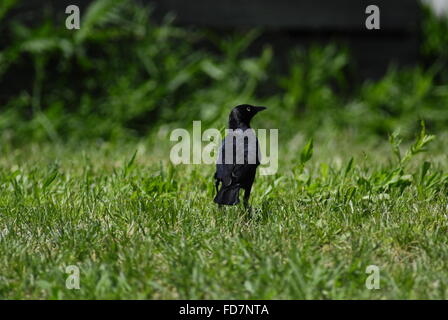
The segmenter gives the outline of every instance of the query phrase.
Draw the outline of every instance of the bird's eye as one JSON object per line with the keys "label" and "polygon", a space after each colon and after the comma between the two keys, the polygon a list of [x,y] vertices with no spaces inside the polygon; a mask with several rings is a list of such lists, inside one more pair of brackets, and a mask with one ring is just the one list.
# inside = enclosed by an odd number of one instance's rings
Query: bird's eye
{"label": "bird's eye", "polygon": [[252,110],[250,109],[252,108],[248,107],[245,109],[249,112]]}

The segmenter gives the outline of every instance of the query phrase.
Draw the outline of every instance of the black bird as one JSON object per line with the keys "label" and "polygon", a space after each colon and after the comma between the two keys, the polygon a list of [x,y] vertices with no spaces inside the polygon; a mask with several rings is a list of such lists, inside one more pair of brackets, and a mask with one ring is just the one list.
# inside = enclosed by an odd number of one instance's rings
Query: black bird
{"label": "black bird", "polygon": [[239,203],[239,193],[240,189],[245,189],[244,200],[244,205],[247,206],[256,173],[256,169],[260,163],[260,158],[258,140],[250,126],[251,119],[259,112],[266,109],[266,107],[254,106],[245,104],[234,107],[229,116],[229,130],[228,134],[225,138],[220,149],[216,166],[215,183],[217,194],[213,201],[221,205],[235,205]]}

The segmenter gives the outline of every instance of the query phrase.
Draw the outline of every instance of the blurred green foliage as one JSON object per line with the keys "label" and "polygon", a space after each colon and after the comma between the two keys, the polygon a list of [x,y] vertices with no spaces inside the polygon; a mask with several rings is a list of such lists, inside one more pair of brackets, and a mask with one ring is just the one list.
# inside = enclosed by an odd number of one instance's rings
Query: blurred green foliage
{"label": "blurred green foliage", "polygon": [[[31,27],[15,19],[4,19],[10,9],[17,5],[17,0],[7,0],[0,4],[1,33],[6,35],[6,44],[0,51],[0,84],[2,89],[0,119],[0,139],[14,143],[33,141],[76,141],[99,139],[110,141],[144,136],[161,127],[189,126],[192,120],[201,119],[206,126],[222,126],[231,107],[241,103],[263,104],[270,107],[272,116],[263,124],[293,133],[300,127],[305,133],[326,127],[333,129],[350,129],[362,135],[386,135],[400,127],[404,136],[413,136],[422,118],[433,131],[444,130],[448,122],[448,87],[444,82],[447,72],[446,60],[448,25],[446,19],[437,18],[424,8],[422,54],[430,63],[405,70],[392,67],[382,80],[352,84],[346,75],[350,65],[350,54],[347,49],[332,45],[291,50],[287,74],[276,74],[273,67],[276,51],[267,45],[257,56],[249,56],[246,50],[261,32],[254,30],[220,37],[209,30],[182,29],[172,24],[173,17],[167,16],[162,24],[152,21],[150,9],[131,2],[116,0],[99,0],[92,3],[82,15],[80,31],[71,31],[60,27],[65,23],[48,17]],[[262,94],[262,88],[268,86],[273,93],[268,96]]]}

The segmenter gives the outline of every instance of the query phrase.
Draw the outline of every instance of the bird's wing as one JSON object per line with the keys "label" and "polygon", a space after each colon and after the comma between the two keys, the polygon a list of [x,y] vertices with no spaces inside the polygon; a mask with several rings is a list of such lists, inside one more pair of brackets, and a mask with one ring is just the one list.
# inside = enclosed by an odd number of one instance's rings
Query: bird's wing
{"label": "bird's wing", "polygon": [[[233,135],[226,136],[222,144],[218,155],[217,168],[215,178],[222,181],[225,187],[226,186],[239,183],[244,180],[248,172],[248,168],[259,165],[260,161],[258,141],[253,130],[249,129],[243,132],[244,131],[239,130]],[[226,149],[228,157],[226,159]],[[233,150],[232,154],[228,150]]]}
{"label": "bird's wing", "polygon": [[226,156],[226,146],[229,146],[228,145],[225,140],[224,140],[219,151],[217,160],[216,167],[215,179],[222,182],[224,186],[229,186],[232,182],[232,178],[233,164],[232,162],[228,163],[225,162]]}

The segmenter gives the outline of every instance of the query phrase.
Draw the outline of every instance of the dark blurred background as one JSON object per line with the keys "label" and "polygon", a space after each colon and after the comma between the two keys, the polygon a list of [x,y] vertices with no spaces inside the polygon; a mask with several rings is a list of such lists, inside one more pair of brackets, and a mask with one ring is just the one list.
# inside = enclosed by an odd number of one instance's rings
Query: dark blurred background
{"label": "dark blurred background", "polygon": [[[365,138],[372,136],[385,136],[398,128],[411,137],[423,119],[432,130],[444,131],[448,122],[447,51],[448,47],[446,1],[405,1],[316,0],[312,1],[270,0],[231,0],[223,2],[167,0],[127,1],[112,0],[44,1],[31,0],[27,1],[5,0],[0,6],[1,29],[0,50],[0,133],[2,141],[13,144],[35,141],[65,142],[98,139],[106,141],[140,139],[164,128],[189,125],[192,120],[202,120],[207,126],[220,126],[226,118],[228,109],[239,103],[258,103],[271,106],[274,115],[263,124],[272,127],[282,127],[286,134],[293,133],[299,126],[304,132],[350,130]],[[65,25],[65,7],[72,4],[79,5],[81,13],[81,30],[66,30]],[[380,30],[367,30],[365,25],[367,5],[377,5],[380,9]]]}

